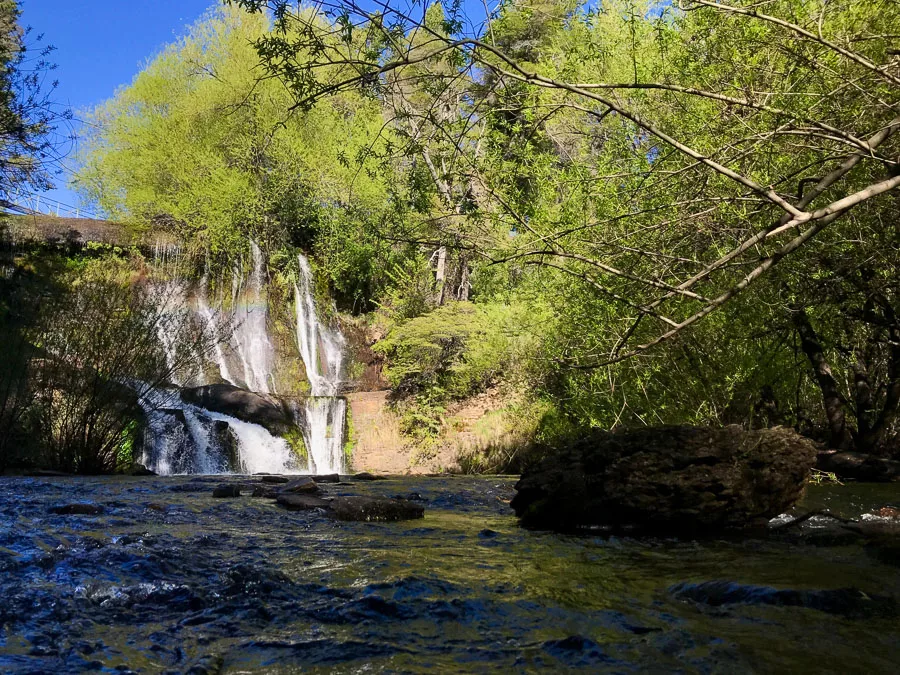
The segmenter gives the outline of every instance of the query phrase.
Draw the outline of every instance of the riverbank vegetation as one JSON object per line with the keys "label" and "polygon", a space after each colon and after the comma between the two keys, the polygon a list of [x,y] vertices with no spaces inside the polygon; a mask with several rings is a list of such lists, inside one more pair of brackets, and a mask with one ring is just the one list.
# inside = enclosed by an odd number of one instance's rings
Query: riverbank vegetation
{"label": "riverbank vegetation", "polygon": [[[900,325],[898,219],[900,208],[900,57],[898,4],[795,0],[665,3],[510,0],[487,16],[466,13],[458,3],[369,6],[345,0],[299,6],[281,1],[237,0],[211,9],[184,37],[155,56],[129,86],[92,111],[75,184],[87,200],[137,231],[178,237],[206,271],[245,253],[251,239],[267,252],[269,280],[290,290],[298,250],[312,255],[323,309],[334,299],[338,320],[365,327],[411,441],[425,446],[440,436],[449,407],[489,390],[498,401],[496,419],[529,430],[529,442],[545,450],[578,429],[674,424],[789,426],[834,448],[896,457],[900,400]],[[468,458],[468,465],[517,470],[528,459],[517,453],[516,464]]]}
{"label": "riverbank vegetation", "polygon": [[[144,413],[140,403],[141,397],[171,378],[173,369],[181,368],[206,347],[202,333],[195,330],[185,309],[179,307],[146,277],[148,270],[139,257],[97,246],[81,252],[62,251],[52,245],[16,256],[0,282],[0,340],[5,347],[0,372],[0,467],[44,467],[74,473],[106,473],[130,469],[143,440]],[[178,337],[175,351],[167,356],[157,338],[163,326]]]}

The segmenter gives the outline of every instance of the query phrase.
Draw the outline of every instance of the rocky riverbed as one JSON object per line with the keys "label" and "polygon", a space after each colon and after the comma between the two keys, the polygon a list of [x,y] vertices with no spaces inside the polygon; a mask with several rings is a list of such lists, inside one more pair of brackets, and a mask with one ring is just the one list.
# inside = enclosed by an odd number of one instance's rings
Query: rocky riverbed
{"label": "rocky riverbed", "polygon": [[[717,538],[710,540],[565,535],[520,528],[509,505],[515,478],[408,478],[320,483],[314,493],[280,492],[288,483],[260,477],[184,477],[1,477],[0,491],[0,671],[16,673],[100,671],[156,673],[421,672],[568,671],[601,672],[893,672],[900,659],[900,572],[895,559],[859,536],[815,537],[815,533],[837,532],[834,520],[819,516],[770,536]],[[797,511],[828,509],[846,519],[900,501],[897,485],[813,486]],[[385,499],[422,508],[425,518],[385,522],[341,518],[337,504],[370,503],[361,498]],[[278,501],[286,494],[324,502],[297,511]],[[212,497],[223,484],[242,496]],[[865,520],[890,524],[891,511]]]}

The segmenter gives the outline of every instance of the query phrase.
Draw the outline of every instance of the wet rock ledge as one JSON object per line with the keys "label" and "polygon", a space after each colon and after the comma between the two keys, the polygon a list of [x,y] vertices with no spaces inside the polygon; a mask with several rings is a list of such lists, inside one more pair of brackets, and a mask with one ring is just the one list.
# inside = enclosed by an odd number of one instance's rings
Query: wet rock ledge
{"label": "wet rock ledge", "polygon": [[701,532],[760,527],[792,506],[801,496],[805,479],[816,460],[816,445],[789,429],[779,428],[749,431],[733,426],[717,429],[683,426],[668,426],[620,432],[596,432],[571,444],[525,473],[516,486],[517,494],[510,504],[524,525],[566,531],[595,526],[603,528],[666,532]]}

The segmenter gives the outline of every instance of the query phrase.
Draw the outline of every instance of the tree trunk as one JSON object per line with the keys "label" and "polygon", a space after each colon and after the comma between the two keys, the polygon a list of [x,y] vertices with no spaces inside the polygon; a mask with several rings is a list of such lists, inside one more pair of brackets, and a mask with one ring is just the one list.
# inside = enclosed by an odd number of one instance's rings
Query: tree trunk
{"label": "tree trunk", "polygon": [[[896,318],[892,312],[887,312],[888,318],[895,320],[888,332],[891,345],[887,371],[886,394],[881,412],[873,422],[867,424],[865,430],[861,425],[856,444],[859,452],[871,454],[879,454],[885,431],[896,417],[900,408],[900,327],[896,323]],[[870,420],[874,415],[874,409],[870,414]]]}
{"label": "tree trunk", "polygon": [[793,322],[801,340],[801,347],[810,362],[823,397],[824,409],[829,428],[831,447],[841,450],[849,450],[853,448],[853,438],[847,425],[844,407],[844,401],[816,333],[804,309],[796,307],[793,312]]}
{"label": "tree trunk", "polygon": [[436,281],[435,298],[435,303],[438,307],[443,304],[445,299],[446,273],[446,265],[447,251],[445,246],[441,246],[437,253],[437,260],[435,280]]}
{"label": "tree trunk", "polygon": [[861,352],[853,365],[856,406],[857,432],[857,440],[864,438],[870,434],[873,428],[875,420],[875,414],[874,403],[868,368],[867,360]]}
{"label": "tree trunk", "polygon": [[470,290],[468,261],[463,255],[460,260],[461,269],[460,276],[460,282],[457,294],[457,299],[461,301],[467,301],[469,297],[469,288]]}

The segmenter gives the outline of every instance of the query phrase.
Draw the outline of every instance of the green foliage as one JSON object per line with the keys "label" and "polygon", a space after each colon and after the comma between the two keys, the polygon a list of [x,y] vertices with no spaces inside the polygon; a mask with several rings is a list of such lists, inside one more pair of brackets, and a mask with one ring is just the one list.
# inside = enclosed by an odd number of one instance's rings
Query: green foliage
{"label": "green foliage", "polygon": [[433,276],[428,260],[421,256],[412,256],[394,265],[393,269],[386,274],[390,282],[379,304],[391,321],[402,323],[427,313],[433,307],[434,283]]}
{"label": "green foliage", "polygon": [[351,408],[348,403],[345,418],[343,451],[345,466],[352,467],[352,460],[353,452],[356,442],[355,430]]}
{"label": "green foliage", "polygon": [[[310,9],[277,1],[272,28],[260,12],[266,3],[237,0],[232,7],[213,13],[148,65],[131,86],[92,114],[97,129],[83,158],[80,187],[112,214],[146,226],[172,227],[198,247],[233,254],[252,236],[264,244],[286,276],[296,248],[315,254],[318,298],[336,296],[340,310],[377,312],[390,331],[378,344],[408,432],[430,440],[440,431],[449,405],[497,383],[530,389],[536,437],[550,443],[577,428],[667,423],[790,424],[813,435],[823,426],[822,395],[792,321],[801,310],[815,328],[857,440],[879,448],[900,426],[900,300],[895,189],[862,202],[792,248],[784,246],[812,220],[778,228],[788,212],[825,207],[897,175],[898,133],[874,151],[859,140],[893,128],[900,97],[894,40],[900,4],[772,0],[763,9],[743,0],[712,7],[614,0],[600,4],[532,0],[502,3],[482,32],[468,35],[457,5],[432,3],[417,21],[388,5],[372,16],[353,3],[337,3],[333,21]],[[817,192],[813,187],[861,150],[854,168]],[[273,77],[259,80],[254,69],[260,57]],[[453,42],[460,35],[481,40],[481,46]]]}
{"label": "green foliage", "polygon": [[401,395],[418,394],[427,390],[431,401],[459,399],[480,391],[494,382],[511,366],[515,355],[517,330],[515,310],[506,305],[480,305],[459,302],[449,304],[395,326],[385,338],[373,348],[387,357],[389,364],[385,371],[386,377]]}
{"label": "green foliage", "polygon": [[[90,251],[83,255],[66,256],[53,249],[36,249],[14,261],[13,270],[0,286],[0,336],[8,347],[0,373],[0,464],[35,466],[80,473],[109,473],[129,466],[134,459],[135,442],[142,432],[143,412],[138,400],[148,389],[164,382],[197,353],[202,353],[205,340],[188,319],[187,312],[170,311],[166,298],[151,286],[139,282],[143,262]],[[158,327],[163,321],[174,334],[178,346],[170,362],[158,341]]]}
{"label": "green foliage", "polygon": [[302,462],[308,462],[309,456],[305,441],[299,428],[294,427],[284,434],[283,437],[298,459]]}
{"label": "green foliage", "polygon": [[[276,80],[258,80],[258,55],[251,45],[268,31],[266,19],[235,9],[220,8],[194,25],[187,36],[164,50],[117,96],[89,113],[91,132],[83,152],[76,187],[115,219],[127,220],[137,227],[168,227],[198,247],[235,254],[244,251],[249,236],[271,249],[289,242],[307,249],[314,248],[319,231],[324,230],[323,250],[334,253],[334,238],[346,245],[340,253],[358,263],[370,254],[361,219],[348,217],[350,204],[362,215],[378,208],[384,180],[363,170],[357,159],[377,141],[381,123],[376,105],[351,93],[302,112],[289,113],[291,95]],[[349,279],[341,290],[353,295],[355,281]],[[337,278],[342,277],[337,255],[331,255]]]}
{"label": "green foliage", "polygon": [[817,469],[812,469],[807,480],[808,484],[819,485],[827,484],[834,485],[843,485],[835,473],[822,471]]}
{"label": "green foliage", "polygon": [[140,459],[136,453],[144,429],[137,419],[133,419],[126,424],[121,433],[116,462],[117,468],[123,470],[127,469]]}

